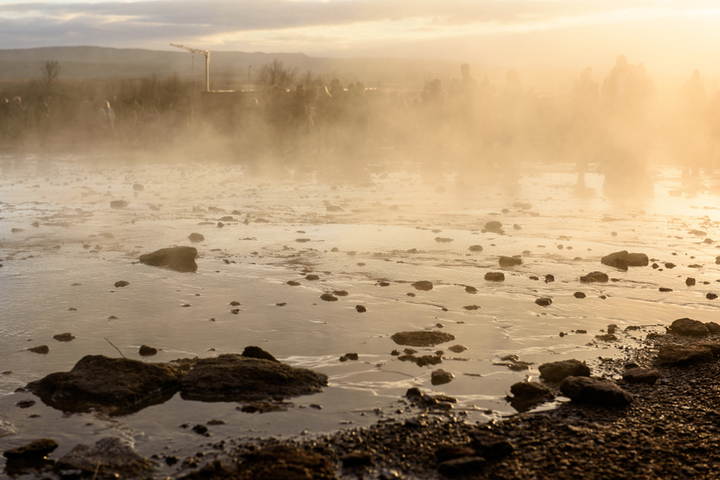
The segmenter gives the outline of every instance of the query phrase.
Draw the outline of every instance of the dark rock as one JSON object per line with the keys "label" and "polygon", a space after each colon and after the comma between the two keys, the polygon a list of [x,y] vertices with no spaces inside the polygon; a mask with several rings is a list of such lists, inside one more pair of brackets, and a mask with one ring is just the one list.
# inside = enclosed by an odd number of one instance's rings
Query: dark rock
{"label": "dark rock", "polygon": [[674,321],[669,327],[669,331],[674,334],[684,336],[707,336],[709,333],[707,326],[702,322],[688,318],[682,318]]}
{"label": "dark rock", "polygon": [[705,325],[709,332],[709,333],[714,335],[716,334],[720,334],[720,324],[719,324],[715,322],[706,322]]}
{"label": "dark rock", "polygon": [[553,395],[550,389],[544,385],[538,382],[528,382],[520,382],[516,383],[511,386],[511,393],[516,397],[548,397],[552,399]]}
{"label": "dark rock", "polygon": [[498,261],[500,267],[510,267],[517,266],[522,264],[522,259],[518,256],[509,257],[505,256],[500,256]]}
{"label": "dark rock", "polygon": [[466,310],[468,310],[472,311],[480,309],[481,307],[477,305],[467,305],[463,307]]}
{"label": "dark rock", "polygon": [[115,200],[110,202],[110,204],[111,208],[116,209],[121,209],[126,207],[129,205],[127,201],[121,200]]}
{"label": "dark rock", "polygon": [[55,340],[63,342],[67,342],[71,341],[76,338],[72,333],[61,333],[63,334],[59,334],[52,336]]}
{"label": "dark rock", "polygon": [[580,281],[584,283],[605,283],[609,281],[608,275],[602,272],[595,271],[588,274],[580,277]]}
{"label": "dark rock", "polygon": [[586,294],[582,292],[575,292],[574,295],[575,298],[581,299],[586,298]]}
{"label": "dark rock", "polygon": [[122,281],[119,281],[115,282],[114,286],[117,288],[121,288],[126,286],[129,285],[129,282],[120,280]]}
{"label": "dark rock", "polygon": [[33,441],[23,446],[10,449],[3,452],[3,456],[10,461],[22,460],[28,462],[30,462],[44,459],[48,455],[58,447],[58,443],[54,440],[49,438],[42,438]]}
{"label": "dark rock", "polygon": [[673,290],[673,289],[666,287],[660,287],[659,290],[661,292],[667,293],[668,292],[672,292]]}
{"label": "dark rock", "polygon": [[300,282],[294,281],[295,280],[291,280],[285,283],[288,285],[293,286],[299,286],[301,285]]}
{"label": "dark rock", "polygon": [[690,345],[664,344],[660,346],[657,358],[658,365],[677,366],[688,365],[698,363],[710,362],[714,360],[713,352],[708,346]]}
{"label": "dark rock", "polygon": [[373,466],[373,455],[368,452],[356,451],[344,455],[341,459],[342,464],[344,468],[354,468],[364,466]]}
{"label": "dark rock", "polygon": [[409,346],[428,347],[454,340],[454,336],[445,332],[435,331],[406,331],[395,333],[391,338],[396,344]]}
{"label": "dark rock", "polygon": [[613,407],[623,407],[631,404],[634,400],[631,394],[625,391],[612,381],[582,376],[568,376],[560,385],[560,389],[562,393],[573,401],[578,403],[591,404]]}
{"label": "dark rock", "polygon": [[241,406],[236,408],[245,413],[260,413],[260,414],[277,411],[287,411],[289,405],[293,405],[291,403],[281,402],[254,402],[249,404]]}
{"label": "dark rock", "polygon": [[205,237],[202,234],[198,233],[191,233],[188,237],[191,242],[194,243],[198,243],[204,241]]}
{"label": "dark rock", "polygon": [[552,274],[549,274],[545,275],[545,283],[551,283],[555,281],[555,279],[553,275]]}
{"label": "dark rock", "polygon": [[70,372],[59,372],[48,375],[42,379],[28,384],[27,389],[39,397],[47,405],[67,412],[86,412],[92,408],[105,409],[113,413],[127,413],[139,410],[147,406],[164,402],[176,392],[181,373],[179,369],[166,363],[151,364],[123,358],[110,358],[100,355],[88,355],[79,360]]}
{"label": "dark rock", "polygon": [[491,221],[486,223],[484,229],[489,232],[496,233],[504,233],[502,227],[502,223],[498,221]]}
{"label": "dark rock", "polygon": [[355,308],[358,313],[363,313],[367,311],[367,309],[365,306],[361,305],[356,305],[356,307]]}
{"label": "dark rock", "polygon": [[453,239],[445,237],[436,237],[435,240],[436,242],[443,243],[448,243],[453,241]]}
{"label": "dark rock", "polygon": [[432,282],[428,281],[417,281],[413,283],[412,282],[412,286],[418,290],[424,291],[428,291],[433,289],[433,285]]}
{"label": "dark rock", "polygon": [[605,334],[595,336],[596,339],[603,341],[617,341],[617,336],[613,334],[609,333]]}
{"label": "dark rock", "polygon": [[163,267],[180,272],[194,272],[198,269],[195,260],[199,252],[194,247],[184,246],[164,248],[148,254],[141,255],[138,260],[144,264],[152,266]]}
{"label": "dark rock", "polygon": [[198,424],[190,429],[194,432],[201,435],[208,436],[209,436],[209,430],[206,425]]}
{"label": "dark rock", "polygon": [[472,286],[465,286],[465,291],[468,293],[473,294],[477,293],[478,289]]}
{"label": "dark rock", "polygon": [[623,373],[623,380],[628,383],[636,383],[653,384],[659,379],[660,375],[658,371],[653,369],[648,369],[637,367],[626,369]]}
{"label": "dark rock", "polygon": [[687,277],[685,282],[687,286],[694,286],[696,283],[696,279],[691,277]]}
{"label": "dark rock", "polygon": [[440,385],[445,384],[451,382],[454,377],[452,373],[444,371],[443,369],[439,369],[431,372],[431,381],[432,385]]}
{"label": "dark rock", "polygon": [[546,307],[552,304],[552,299],[548,297],[542,297],[535,300],[535,303],[540,306]]}
{"label": "dark rock", "polygon": [[467,249],[472,252],[481,252],[483,251],[483,247],[480,245],[472,245]]}
{"label": "dark rock", "polygon": [[487,465],[487,461],[483,458],[478,456],[469,456],[445,461],[439,464],[438,468],[438,472],[442,475],[453,478],[454,477],[476,476],[483,472]]}
{"label": "dark rock", "polygon": [[327,293],[323,294],[320,297],[321,300],[330,302],[334,301],[338,301],[338,298],[331,294]]}
{"label": "dark rock", "polygon": [[447,349],[455,353],[461,353],[466,350],[468,348],[462,345],[454,345],[450,347]]}
{"label": "dark rock", "polygon": [[514,452],[514,447],[505,439],[496,435],[486,433],[477,436],[472,440],[471,445],[474,450],[488,461],[493,462],[500,460],[510,455]]}
{"label": "dark rock", "polygon": [[326,375],[268,360],[246,357],[234,354],[225,354],[218,357],[198,360],[189,372],[180,379],[181,394],[184,399],[204,401],[255,401],[269,398],[297,396],[319,392],[329,382]]}
{"label": "dark rock", "polygon": [[714,293],[708,293],[707,292],[706,297],[709,300],[713,300],[718,298],[718,295]]}
{"label": "dark rock", "polygon": [[546,381],[553,382],[559,382],[569,376],[590,376],[590,369],[586,364],[575,359],[573,359],[543,364],[539,366],[540,377]]}
{"label": "dark rock", "polygon": [[339,296],[348,296],[349,294],[347,291],[343,290],[334,290],[333,293],[334,295]]}
{"label": "dark rock", "polygon": [[156,348],[145,345],[142,345],[139,349],[139,354],[144,357],[147,356],[151,356],[156,355],[158,351]]}
{"label": "dark rock", "polygon": [[246,346],[241,356],[249,358],[254,358],[268,360],[273,362],[280,363],[273,355],[259,347],[255,346]]}
{"label": "dark rock", "polygon": [[23,409],[32,407],[36,403],[35,400],[22,400],[18,402],[15,405]]}
{"label": "dark rock", "polygon": [[94,446],[83,444],[76,445],[72,450],[58,460],[55,466],[56,471],[71,469],[81,470],[87,475],[97,474],[102,478],[126,477],[132,478],[137,477],[143,473],[156,467],[155,463],[139,455],[129,446],[123,443],[118,437],[106,437],[97,441]]}
{"label": "dark rock", "polygon": [[307,274],[305,278],[310,281],[316,281],[320,279],[319,275],[315,274]]}
{"label": "dark rock", "polygon": [[505,366],[509,367],[512,371],[519,371],[528,370],[530,365],[533,365],[533,362],[529,362],[520,360],[518,356],[513,354],[514,355],[506,355],[500,358],[501,362],[493,362],[493,365],[501,366]]}
{"label": "dark rock", "polygon": [[649,260],[646,254],[640,253],[628,253],[626,250],[612,253],[601,258],[601,263],[616,268],[623,270],[627,270],[629,266],[646,266],[649,264]]}
{"label": "dark rock", "polygon": [[42,345],[40,346],[33,347],[26,349],[31,352],[41,354],[48,354],[50,350],[48,346],[46,345]]}
{"label": "dark rock", "polygon": [[491,281],[500,282],[505,280],[505,276],[504,273],[500,272],[487,272],[483,278],[487,281]]}
{"label": "dark rock", "polygon": [[416,356],[413,354],[407,354],[398,357],[399,360],[405,362],[409,361],[421,367],[429,365],[436,365],[442,363],[442,357],[439,355],[430,355]]}
{"label": "dark rock", "polygon": [[673,263],[669,262],[664,264],[665,268],[670,269],[674,268],[676,265]]}

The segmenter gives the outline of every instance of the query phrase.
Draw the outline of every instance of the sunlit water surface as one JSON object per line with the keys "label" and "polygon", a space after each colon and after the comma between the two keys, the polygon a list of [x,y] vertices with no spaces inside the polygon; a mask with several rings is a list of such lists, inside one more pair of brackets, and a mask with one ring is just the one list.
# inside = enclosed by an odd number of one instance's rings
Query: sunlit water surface
{"label": "sunlit water surface", "polygon": [[[119,435],[133,442],[140,453],[194,454],[203,438],[179,425],[221,420],[227,423],[211,427],[211,442],[230,437],[290,436],[367,425],[404,407],[398,401],[411,386],[457,397],[456,413],[472,421],[484,421],[515,412],[504,399],[513,383],[538,374],[539,363],[575,357],[597,367],[604,358],[623,358],[649,331],[659,331],[677,317],[717,320],[718,303],[705,295],[719,290],[716,239],[720,240],[717,194],[705,185],[682,186],[676,168],[655,169],[653,190],[642,196],[626,190],[621,196],[606,196],[601,175],[589,174],[584,189],[576,189],[576,175],[570,165],[525,165],[518,181],[448,171],[418,172],[414,165],[392,168],[378,165],[360,175],[330,177],[314,172],[283,170],[272,175],[248,175],[241,166],[222,164],[143,164],[62,157],[8,157],[0,158],[0,372],[0,445],[12,447],[46,435],[59,441],[58,457],[78,443],[92,443],[103,435]],[[132,415],[108,418],[98,414],[67,415],[38,403],[24,410],[14,404],[34,396],[13,391],[49,373],[69,370],[86,354],[103,354],[138,359],[143,343],[161,349],[149,362],[241,352],[246,345],[258,345],[286,363],[327,373],[331,384],[320,394],[296,398],[288,412],[249,414],[238,411],[236,403],[201,403],[175,398]],[[457,337],[454,342],[419,350],[421,354],[444,350],[445,359],[440,366],[420,367],[391,355],[398,347],[390,337],[395,331],[440,329]],[[173,245],[191,245],[187,235],[201,232],[197,273],[179,273],[137,263],[138,255]],[[618,271],[600,264],[599,257],[622,249],[646,253],[661,266]],[[510,353],[535,364],[528,371],[516,372],[496,363]],[[578,277],[595,270],[607,272],[614,280],[606,284],[581,284]],[[430,373],[439,367],[455,375],[446,385],[431,386]],[[594,339],[611,323],[621,328],[618,343]],[[522,255],[523,266],[499,268],[498,256]],[[486,221],[502,221],[506,234],[483,232]],[[483,280],[487,271],[504,271],[507,280],[498,284]],[[321,293],[348,291],[334,303],[320,300]],[[432,291],[417,291],[410,283],[421,280],[434,282]],[[78,338],[66,343],[53,340],[53,334],[71,332]],[[32,354],[26,348],[45,344],[51,348],[48,355]],[[359,361],[340,362],[341,355],[358,352]],[[538,297],[553,298],[549,308],[534,304]],[[111,209],[111,200],[127,200],[126,208]],[[460,354],[446,350],[457,343],[468,348]],[[241,302],[239,314],[232,313],[231,301]],[[629,325],[645,326],[641,331],[623,331]],[[688,276],[698,280],[693,288],[684,283]],[[321,280],[305,280],[306,273],[316,273]],[[130,282],[127,287],[115,288],[117,280]],[[572,296],[578,290],[588,295],[583,300]],[[482,245],[482,252],[469,251],[470,245]],[[555,282],[545,283],[545,274],[554,274]],[[465,292],[468,285],[479,289],[475,295]]]}

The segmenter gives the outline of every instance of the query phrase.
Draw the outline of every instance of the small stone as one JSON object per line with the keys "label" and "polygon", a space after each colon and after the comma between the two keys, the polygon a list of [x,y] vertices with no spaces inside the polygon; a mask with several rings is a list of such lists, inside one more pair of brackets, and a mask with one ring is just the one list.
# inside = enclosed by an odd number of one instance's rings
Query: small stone
{"label": "small stone", "polygon": [[413,283],[412,282],[412,286],[418,290],[424,291],[428,291],[433,289],[433,285],[432,282],[428,281],[417,281]]}
{"label": "small stone", "polygon": [[461,353],[466,350],[467,350],[467,347],[457,344],[459,345],[453,345],[447,349],[455,353]]}
{"label": "small stone", "polygon": [[198,243],[204,241],[205,238],[203,234],[197,233],[191,233],[188,237],[191,242],[194,243]]}
{"label": "small stone", "polygon": [[55,340],[63,342],[67,342],[71,341],[76,338],[72,333],[62,333],[64,334],[59,334],[52,336]]}
{"label": "small stone", "polygon": [[504,273],[500,272],[487,272],[483,278],[487,281],[500,282],[505,280],[505,276]]}
{"label": "small stone", "polygon": [[483,247],[480,245],[472,245],[467,249],[472,252],[481,252],[483,251]]}
{"label": "small stone", "polygon": [[597,283],[595,282],[604,283],[608,283],[609,279],[608,275],[602,272],[595,271],[588,274],[580,277],[580,281],[584,283]]}
{"label": "small stone", "polygon": [[122,281],[119,281],[115,282],[114,286],[117,288],[121,288],[129,285],[129,282],[120,280]]}
{"label": "small stone", "polygon": [[127,201],[121,200],[115,200],[110,202],[110,204],[111,208],[116,209],[121,209],[126,207],[129,205]]}
{"label": "small stone", "polygon": [[50,350],[48,346],[46,345],[43,345],[34,347],[26,349],[34,353],[43,354],[48,354]]}
{"label": "small stone", "polygon": [[718,295],[714,293],[708,293],[707,292],[706,297],[709,300],[713,300],[718,298]]}
{"label": "small stone", "polygon": [[590,369],[586,364],[575,359],[571,359],[560,361],[547,363],[539,366],[540,375],[542,379],[551,382],[558,382],[569,376],[590,376]]}
{"label": "small stone", "polygon": [[540,306],[546,307],[552,304],[552,299],[548,297],[542,297],[535,300],[535,303]]}
{"label": "small stone", "polygon": [[149,356],[156,355],[158,351],[156,348],[145,345],[142,345],[139,349],[139,354],[144,357],[145,356]]}
{"label": "small stone", "polygon": [[580,299],[586,298],[586,294],[578,291],[574,293],[574,297]]}
{"label": "small stone", "polygon": [[687,277],[685,282],[687,286],[692,286],[696,285],[696,279],[691,277]]}
{"label": "small stone", "polygon": [[356,307],[355,308],[358,313],[363,313],[367,311],[367,309],[365,306],[361,305],[356,305]]}
{"label": "small stone", "polygon": [[473,294],[477,293],[478,289],[472,286],[465,286],[465,291],[468,293]]}
{"label": "small stone", "polygon": [[626,369],[623,373],[623,381],[630,383],[636,383],[653,384],[657,381],[660,376],[659,371],[652,369],[646,369],[637,367]]}
{"label": "small stone", "polygon": [[448,383],[454,378],[454,374],[444,371],[443,369],[439,369],[431,372],[431,381],[432,385],[440,385]]}
{"label": "small stone", "polygon": [[522,259],[518,256],[509,257],[505,256],[500,256],[498,261],[500,267],[509,267],[518,266],[522,264]]}
{"label": "small stone", "polygon": [[334,301],[338,301],[338,298],[331,294],[325,293],[327,294],[323,294],[320,296],[321,300],[330,302]]}

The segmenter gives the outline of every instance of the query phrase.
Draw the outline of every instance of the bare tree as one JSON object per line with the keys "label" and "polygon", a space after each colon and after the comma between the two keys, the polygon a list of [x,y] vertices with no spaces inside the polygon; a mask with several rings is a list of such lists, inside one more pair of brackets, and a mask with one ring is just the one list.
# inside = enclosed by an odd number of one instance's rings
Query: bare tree
{"label": "bare tree", "polygon": [[262,66],[257,75],[257,82],[261,85],[270,86],[277,85],[282,88],[287,88],[292,85],[298,73],[298,69],[294,68],[286,67],[283,62],[276,59],[271,62]]}
{"label": "bare tree", "polygon": [[46,96],[50,94],[52,88],[57,81],[62,69],[58,61],[46,61],[45,65],[41,69],[43,82],[45,86]]}

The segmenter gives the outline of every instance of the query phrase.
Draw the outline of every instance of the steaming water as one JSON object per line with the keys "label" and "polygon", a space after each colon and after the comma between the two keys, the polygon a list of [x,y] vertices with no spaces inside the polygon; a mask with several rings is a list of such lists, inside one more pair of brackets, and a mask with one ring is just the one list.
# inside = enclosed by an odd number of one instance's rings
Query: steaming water
{"label": "steaming water", "polygon": [[[283,170],[273,175],[249,175],[242,167],[224,164],[138,164],[66,157],[1,157],[0,204],[0,372],[0,443],[12,447],[46,435],[61,443],[55,458],[81,442],[92,443],[103,435],[120,435],[134,442],[140,453],[194,454],[203,439],[180,424],[193,425],[217,418],[227,423],[211,427],[211,441],[240,436],[290,436],[370,424],[404,406],[397,401],[413,386],[458,397],[457,414],[476,422],[514,412],[504,399],[511,384],[537,374],[538,364],[570,357],[585,360],[596,369],[604,359],[624,356],[648,333],[682,317],[716,321],[718,305],[704,296],[719,289],[716,245],[705,238],[719,238],[717,197],[709,187],[682,187],[677,169],[657,169],[649,195],[604,196],[602,175],[588,174],[585,189],[576,189],[576,176],[569,165],[523,165],[523,175],[514,182],[494,175],[376,165],[367,173],[331,177],[319,171]],[[331,381],[323,393],[294,399],[289,412],[241,414],[235,403],[203,403],[174,399],[129,416],[108,418],[97,414],[67,415],[38,403],[26,410],[13,405],[33,395],[12,391],[51,372],[68,370],[86,354],[119,355],[107,338],[129,358],[140,359],[137,348],[144,343],[161,349],[149,362],[241,351],[248,345],[258,345],[285,362],[326,373]],[[440,366],[422,368],[391,355],[399,347],[389,337],[397,331],[439,329],[455,335],[456,341],[420,351],[421,355],[443,349],[446,358]],[[140,254],[173,245],[188,245],[191,232],[203,233],[197,274],[179,273],[136,263]],[[599,263],[600,256],[622,249],[646,253],[661,266],[617,271]],[[529,371],[518,372],[493,364],[509,353],[534,363]],[[578,277],[599,269],[617,280],[604,284],[580,284]],[[456,375],[449,384],[432,387],[429,374],[439,367]],[[620,326],[618,343],[594,339],[609,323]],[[499,269],[498,256],[523,255],[523,266]],[[505,235],[483,231],[484,224],[492,219],[504,223]],[[416,291],[410,284],[421,279],[434,282],[432,291]],[[487,271],[505,271],[505,282],[485,282]],[[336,303],[321,301],[321,293],[346,290]],[[46,344],[51,348],[48,355],[31,354],[26,348]],[[51,338],[65,331],[78,338],[65,344]],[[533,303],[537,297],[552,297],[553,305],[544,308]],[[340,362],[340,355],[357,352],[360,360]],[[456,343],[468,348],[458,355],[446,349]],[[126,208],[111,209],[110,201],[126,199]],[[688,275],[698,279],[695,287],[684,285]],[[629,325],[645,326],[642,331],[623,331]],[[317,282],[303,278],[311,272],[321,276]],[[131,283],[122,289],[113,286],[119,279]],[[466,284],[478,288],[476,295],[465,292]],[[470,252],[470,245],[483,245],[483,252]],[[584,300],[573,297],[576,290],[588,294]],[[545,274],[553,274],[556,282],[544,283]],[[367,313],[357,313],[355,305],[367,306]],[[242,302],[233,315],[231,301]]]}

